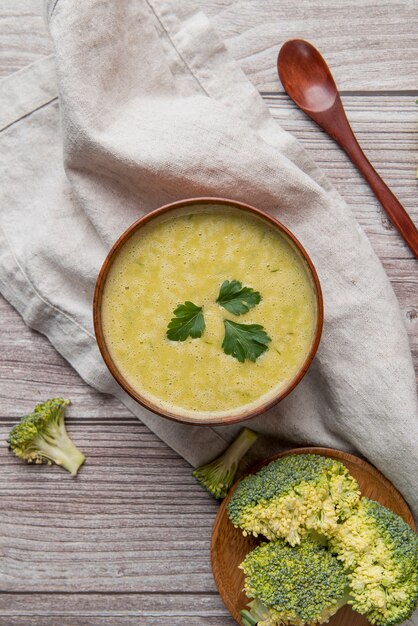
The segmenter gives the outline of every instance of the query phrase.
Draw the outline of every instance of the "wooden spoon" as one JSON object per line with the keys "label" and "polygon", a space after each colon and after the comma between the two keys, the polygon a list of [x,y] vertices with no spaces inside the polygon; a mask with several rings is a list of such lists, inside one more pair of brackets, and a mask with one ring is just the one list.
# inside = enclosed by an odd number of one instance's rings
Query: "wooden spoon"
{"label": "wooden spoon", "polygon": [[360,147],[348,121],[334,79],[328,66],[318,50],[306,40],[294,39],[286,42],[281,48],[278,58],[278,73],[285,90],[292,100],[328,134],[340,145],[368,183],[393,223],[417,259],[418,257],[418,230],[403,207],[372,166]]}

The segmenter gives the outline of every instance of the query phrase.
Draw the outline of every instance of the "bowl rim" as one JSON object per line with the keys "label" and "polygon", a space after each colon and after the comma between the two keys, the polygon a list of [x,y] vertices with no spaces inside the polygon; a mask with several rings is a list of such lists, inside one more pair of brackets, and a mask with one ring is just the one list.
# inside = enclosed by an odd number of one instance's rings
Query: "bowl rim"
{"label": "bowl rim", "polygon": [[[142,216],[127,228],[117,239],[108,253],[100,269],[96,282],[93,300],[93,323],[97,343],[104,362],[112,375],[125,392],[145,408],[162,417],[179,422],[197,425],[225,425],[237,423],[248,420],[263,413],[286,397],[299,383],[305,375],[311,364],[319,346],[323,327],[324,313],[323,296],[317,272],[306,250],[292,232],[274,217],[266,212],[251,205],[242,202],[221,197],[209,197],[204,196],[180,200],[166,204],[149,212]],[[122,247],[134,233],[154,219],[183,207],[211,204],[223,206],[229,206],[257,216],[270,224],[289,238],[298,250],[308,266],[313,283],[317,309],[317,317],[314,337],[310,350],[301,366],[296,374],[283,389],[267,401],[262,404],[229,417],[224,415],[211,418],[209,417],[200,418],[169,411],[144,397],[128,383],[116,366],[107,348],[101,322],[101,305],[104,285],[110,268],[114,259]]]}

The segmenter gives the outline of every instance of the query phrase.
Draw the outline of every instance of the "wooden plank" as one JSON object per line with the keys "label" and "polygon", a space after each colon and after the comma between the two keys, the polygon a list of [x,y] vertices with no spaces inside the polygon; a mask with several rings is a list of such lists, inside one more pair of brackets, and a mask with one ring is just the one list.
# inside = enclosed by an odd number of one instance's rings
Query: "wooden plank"
{"label": "wooden plank", "polygon": [[43,0],[0,0],[0,77],[6,76],[47,55],[52,53],[52,44],[45,25],[42,13]]}
{"label": "wooden plank", "polygon": [[[2,503],[0,519],[1,552],[0,577],[2,591],[41,592],[51,591],[74,592],[114,592],[119,591],[183,593],[215,592],[209,557],[209,545],[212,523],[218,507],[216,501],[199,486],[192,476],[190,466],[138,422],[106,424],[76,423],[68,419],[69,433],[87,456],[87,462],[75,479],[56,466],[30,466],[16,458],[2,445],[0,449],[0,498]],[[12,423],[2,423],[0,429],[3,442]]]}
{"label": "wooden plank", "polygon": [[[347,1],[336,3],[329,0],[301,0],[296,3],[291,0],[197,0],[198,6],[205,11],[243,69],[261,92],[282,91],[275,69],[278,49],[285,40],[296,37],[308,39],[321,50],[333,71],[340,89],[370,91],[417,89],[418,61],[416,32],[417,28],[416,3],[412,0],[357,0],[355,4]],[[51,52],[52,48],[41,13],[43,3],[39,0],[0,0],[0,76],[5,76]]]}
{"label": "wooden plank", "polygon": [[418,61],[416,32],[418,24],[415,0],[358,0],[354,3],[347,0],[337,2],[328,0],[256,0],[199,0],[199,4],[209,16],[235,58],[239,61],[244,71],[261,92],[283,92],[276,71],[276,61],[279,48],[287,40],[293,38],[307,39],[321,51],[331,68],[340,89],[370,91],[417,89]]}
{"label": "wooden plank", "polygon": [[234,621],[224,607],[218,594],[173,594],[169,596],[165,594],[135,594],[129,593],[119,594],[76,594],[42,594],[0,594],[0,626],[28,626],[29,622],[31,626],[93,626],[99,624],[105,626],[138,626],[138,623],[159,626],[171,626],[175,623],[191,626],[233,626]]}

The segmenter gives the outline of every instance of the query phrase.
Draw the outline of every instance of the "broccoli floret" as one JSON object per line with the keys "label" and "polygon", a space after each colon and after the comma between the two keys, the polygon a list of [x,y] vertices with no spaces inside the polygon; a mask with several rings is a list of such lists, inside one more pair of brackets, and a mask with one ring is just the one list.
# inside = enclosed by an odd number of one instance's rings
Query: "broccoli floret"
{"label": "broccoli floret", "polygon": [[308,454],[286,456],[271,463],[255,474],[247,477],[239,484],[228,506],[228,514],[234,526],[242,529],[244,534],[263,535],[268,539],[284,538],[293,546],[298,544],[305,533],[314,531],[327,537],[331,536],[339,523],[350,515],[358,504],[360,493],[357,483],[342,463],[320,455]]}
{"label": "broccoli floret", "polygon": [[298,546],[291,547],[284,539],[262,544],[250,552],[241,565],[245,575],[245,584],[244,589],[247,596],[256,599],[250,605],[250,611],[243,611],[242,616],[245,626],[273,626],[285,624],[291,626],[306,626],[325,623],[342,606],[348,602],[348,580],[343,564],[324,547],[311,538],[305,537]]}
{"label": "broccoli floret", "polygon": [[[243,530],[245,534],[262,535],[272,540],[281,538],[293,546],[310,539],[339,559],[349,580],[350,597],[349,602],[357,612],[366,616],[371,624],[378,626],[394,626],[409,618],[417,606],[418,598],[418,538],[414,531],[398,516],[378,503],[360,496],[358,485],[341,463],[318,455],[293,455],[273,462],[256,474],[248,477],[241,482],[230,501],[227,511],[232,523]],[[271,605],[261,605],[259,599],[244,616],[246,626],[252,626],[256,623],[273,626]]]}
{"label": "broccoli floret", "polygon": [[362,498],[357,512],[338,526],[335,536],[330,540],[329,547],[338,557],[350,573],[349,575],[352,598],[350,602],[356,611],[366,616],[371,623],[380,626],[391,626],[399,624],[410,617],[418,604],[418,538],[415,532],[397,515],[382,505],[366,498]]}
{"label": "broccoli floret", "polygon": [[193,471],[193,475],[200,484],[212,494],[215,498],[220,499],[225,498],[233,482],[239,463],[242,458],[258,437],[256,433],[248,428],[244,428],[236,439],[222,455],[211,462],[198,468]]}
{"label": "broccoli floret", "polygon": [[53,462],[67,469],[71,475],[75,476],[79,468],[85,461],[85,457],[72,442],[67,433],[64,421],[64,408],[71,403],[61,398],[54,398],[36,406],[32,413],[23,417],[12,429],[7,440],[10,449],[14,452],[16,456],[29,462],[40,463],[46,462],[50,464]]}

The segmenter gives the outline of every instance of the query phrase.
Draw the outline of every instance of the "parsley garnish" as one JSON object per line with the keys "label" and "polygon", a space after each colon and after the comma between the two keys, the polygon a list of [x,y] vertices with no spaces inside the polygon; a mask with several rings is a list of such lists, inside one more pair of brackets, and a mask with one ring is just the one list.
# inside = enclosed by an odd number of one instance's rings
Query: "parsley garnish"
{"label": "parsley garnish", "polygon": [[[247,359],[253,362],[268,349],[267,345],[271,340],[262,326],[258,324],[241,324],[228,320],[224,320],[224,326],[225,332],[222,347],[225,353],[232,356],[242,363]],[[185,301],[174,310],[174,316],[168,324],[166,335],[171,341],[185,341],[189,336],[193,338],[200,338],[205,328],[205,320],[202,312],[203,308],[189,301]],[[233,280],[227,280],[222,283],[216,302],[233,314],[238,316],[247,312],[261,301],[261,294],[249,287],[242,287],[241,281]]]}
{"label": "parsley garnish", "polygon": [[224,320],[225,334],[222,346],[225,353],[234,357],[239,361],[243,362],[247,359],[255,362],[258,357],[268,349],[267,343],[272,340],[267,334],[262,326],[258,324],[241,324],[228,320]]}
{"label": "parsley garnish", "polygon": [[231,281],[225,280],[221,286],[218,298],[217,298],[216,302],[226,309],[231,313],[235,315],[240,315],[249,311],[249,309],[253,307],[259,303],[261,299],[261,294],[249,287],[242,287],[241,281],[233,280]]}
{"label": "parsley garnish", "polygon": [[184,304],[181,304],[173,311],[175,316],[171,320],[168,325],[166,334],[169,339],[175,341],[185,341],[188,337],[197,338],[201,337],[205,327],[205,323],[202,311],[203,307],[199,307],[187,300]]}

